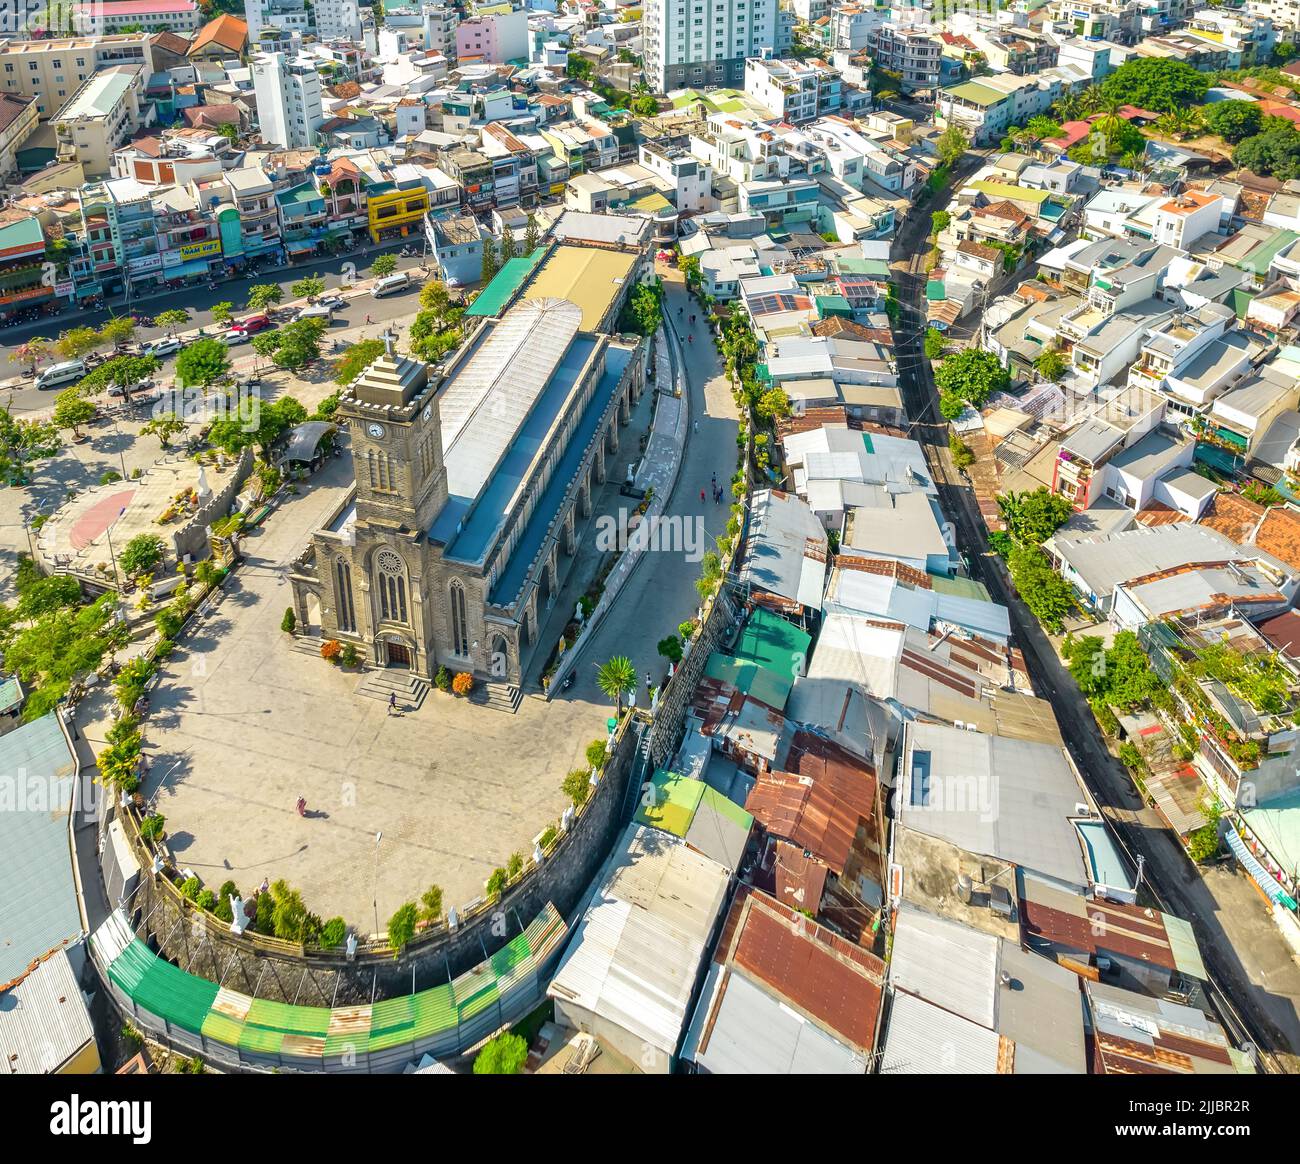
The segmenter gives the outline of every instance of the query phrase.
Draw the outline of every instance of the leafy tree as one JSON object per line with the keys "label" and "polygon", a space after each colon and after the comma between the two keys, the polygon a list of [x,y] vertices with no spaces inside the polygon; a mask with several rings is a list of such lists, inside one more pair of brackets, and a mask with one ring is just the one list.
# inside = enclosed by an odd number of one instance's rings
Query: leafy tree
{"label": "leafy tree", "polygon": [[312,275],[298,280],[291,285],[290,292],[294,298],[306,298],[310,304],[325,293],[325,282],[323,278]]}
{"label": "leafy tree", "polygon": [[517,257],[517,247],[512,228],[507,223],[503,230],[501,246],[501,260],[503,264],[511,259]]}
{"label": "leafy tree", "polygon": [[116,349],[126,346],[134,337],[137,325],[131,316],[119,316],[108,321],[101,328],[99,334],[101,341],[112,346]]}
{"label": "leafy tree", "polygon": [[280,627],[283,632],[291,634],[296,630],[296,616],[292,607],[287,607],[281,621]]}
{"label": "leafy tree", "polygon": [[589,767],[600,769],[604,765],[608,757],[608,748],[605,739],[598,739],[591,742],[585,750],[584,756]]}
{"label": "leafy tree", "polygon": [[636,671],[632,661],[627,656],[615,656],[606,661],[598,670],[596,683],[602,693],[616,702],[616,714],[621,715],[623,696],[634,691],[636,684]]}
{"label": "leafy tree", "polygon": [[42,337],[35,337],[14,349],[9,356],[10,361],[26,366],[30,375],[35,373],[39,364],[48,360],[54,345],[49,339]]}
{"label": "leafy tree", "polygon": [[269,329],[261,332],[254,336],[251,341],[252,349],[259,360],[264,359],[273,360],[275,355],[282,342],[279,330]]}
{"label": "leafy tree", "polygon": [[522,1037],[511,1032],[502,1032],[486,1043],[474,1060],[473,1074],[502,1075],[516,1075],[522,1072],[527,1059],[528,1050],[526,1042]]}
{"label": "leafy tree", "polygon": [[968,348],[949,356],[936,367],[934,377],[936,386],[942,396],[953,397],[977,408],[981,408],[991,394],[1008,391],[1011,382],[1010,375],[993,353],[979,348]]}
{"label": "leafy tree", "polygon": [[69,429],[77,439],[81,437],[80,428],[95,417],[97,409],[95,404],[81,395],[77,388],[70,388],[58,393],[52,415],[53,424],[60,430]]}
{"label": "leafy tree", "polygon": [[657,281],[652,284],[639,284],[633,291],[628,301],[627,316],[631,329],[644,336],[653,335],[660,325],[662,318],[662,290]]}
{"label": "leafy tree", "polygon": [[228,374],[231,366],[230,351],[226,344],[216,338],[206,338],[193,341],[185,346],[177,356],[176,365],[176,377],[179,385],[207,387]]}
{"label": "leafy tree", "polygon": [[1181,61],[1158,58],[1132,57],[1106,78],[1099,87],[1103,100],[1120,104],[1129,104],[1159,113],[1200,105],[1203,101],[1210,83],[1208,75]]}
{"label": "leafy tree", "polygon": [[671,662],[674,666],[681,661],[683,654],[681,641],[676,635],[670,635],[659,641],[657,645],[657,653]]}
{"label": "leafy tree", "polygon": [[955,431],[949,433],[949,448],[955,467],[963,471],[975,463],[976,457],[974,451],[965,443],[960,438]]}
{"label": "leafy tree", "polygon": [[1241,142],[1234,150],[1233,159],[1236,164],[1262,176],[1270,176],[1282,181],[1287,181],[1300,176],[1300,131],[1291,123],[1282,119],[1266,119],[1264,131]]}
{"label": "leafy tree", "polygon": [[1050,347],[1039,353],[1034,361],[1034,366],[1039,375],[1047,380],[1054,381],[1059,380],[1065,373],[1069,366],[1060,350],[1054,347]]}
{"label": "leafy tree", "polygon": [[[539,226],[535,215],[531,213],[527,216],[527,222],[524,246],[525,256],[530,255],[536,250],[539,243],[540,235]],[[421,306],[429,306],[423,302]]]}
{"label": "leafy tree", "polygon": [[943,166],[950,168],[963,157],[969,145],[969,141],[965,133],[957,125],[952,125],[945,129],[938,139],[936,144],[938,155]]}
{"label": "leafy tree", "polygon": [[118,597],[111,591],[87,606],[59,607],[39,616],[23,629],[10,629],[4,636],[5,665],[7,670],[18,675],[31,692],[21,715],[25,723],[48,713],[65,694],[72,680],[97,668],[108,651],[122,645],[126,638],[126,627],[114,619]]}
{"label": "leafy tree", "polygon": [[1067,648],[1068,669],[1075,680],[1082,694],[1090,700],[1099,697],[1105,698],[1108,689],[1106,665],[1106,652],[1104,639],[1098,636],[1083,636],[1077,639],[1067,639]]}
{"label": "leafy tree", "polygon": [[791,407],[788,395],[784,389],[778,386],[763,393],[757,402],[755,409],[756,413],[760,419],[770,422],[776,419],[790,415]]}
{"label": "leafy tree", "polygon": [[139,534],[129,540],[118,556],[119,565],[127,577],[133,577],[153,571],[163,560],[165,549],[162,538],[154,534]]}
{"label": "leafy tree", "polygon": [[924,337],[924,354],[927,359],[932,361],[941,357],[945,348],[945,341],[942,333],[931,327],[926,330]]}
{"label": "leafy tree", "polygon": [[931,216],[931,235],[936,236],[946,230],[951,220],[951,215],[948,210],[934,212]]}
{"label": "leafy tree", "polygon": [[177,416],[175,412],[169,411],[154,416],[142,426],[141,433],[155,436],[159,439],[161,447],[165,449],[169,447],[172,438],[180,434],[186,427],[185,422]]}
{"label": "leafy tree", "polygon": [[498,257],[495,242],[490,238],[483,240],[483,249],[480,273],[480,281],[485,286],[492,280],[499,269]]}
{"label": "leafy tree", "polygon": [[443,905],[443,889],[434,883],[422,894],[419,913],[421,921],[434,922],[442,915]]}
{"label": "leafy tree", "polygon": [[371,271],[376,278],[384,278],[393,274],[397,268],[397,258],[391,253],[385,252],[376,256],[371,265]]}
{"label": "leafy tree", "polygon": [[699,257],[693,256],[682,256],[678,262],[678,266],[682,273],[686,285],[689,290],[695,290],[700,285],[701,275]]}
{"label": "leafy tree", "polygon": [[343,945],[347,936],[347,925],[342,917],[334,917],[325,922],[321,930],[319,942],[323,948],[333,948]]}
{"label": "leafy tree", "polygon": [[229,301],[222,301],[212,306],[210,313],[215,323],[221,326],[229,326],[234,316],[234,304]]}
{"label": "leafy tree", "polygon": [[561,785],[561,790],[571,801],[574,807],[580,807],[586,800],[590,793],[589,771],[584,768],[575,768],[568,773]]}
{"label": "leafy tree", "polygon": [[248,310],[256,312],[266,312],[280,303],[283,298],[283,289],[277,284],[261,284],[251,287],[246,302]]}
{"label": "leafy tree", "polygon": [[1073,514],[1073,507],[1066,497],[1051,492],[1044,486],[1032,491],[1012,492],[996,497],[999,511],[1013,540],[1020,545],[1038,546],[1048,539]]}
{"label": "leafy tree", "polygon": [[419,303],[421,310],[431,313],[434,324],[440,330],[445,326],[451,303],[450,293],[445,283],[436,279],[430,279],[420,290]]}
{"label": "leafy tree", "polygon": [[182,308],[162,310],[154,319],[154,325],[164,330],[169,335],[173,335],[190,320],[189,310]]}
{"label": "leafy tree", "polygon": [[263,460],[269,460],[269,448],[283,433],[306,419],[306,409],[299,401],[289,395],[269,404],[263,404],[258,411],[258,424],[256,429],[250,430],[242,418],[231,418],[215,422],[209,430],[208,438],[211,443],[229,453],[236,454],[246,447],[256,445],[262,452]]}
{"label": "leafy tree", "polygon": [[1011,552],[1008,562],[1013,584],[1028,608],[1048,630],[1057,633],[1062,629],[1063,620],[1078,607],[1073,590],[1051,567],[1047,557],[1036,546],[1016,546]]}
{"label": "leafy tree", "polygon": [[327,325],[323,319],[308,318],[287,324],[276,333],[279,341],[274,352],[273,359],[277,366],[296,371],[319,358],[321,353],[321,344]]}
{"label": "leafy tree", "polygon": [[103,345],[104,341],[99,332],[94,329],[82,326],[69,329],[61,334],[53,347],[62,360],[73,360],[80,359]]}
{"label": "leafy tree", "polygon": [[240,136],[238,127],[235,124],[226,122],[219,125],[216,130],[217,134],[226,140],[232,147],[237,145]]}
{"label": "leafy tree", "polygon": [[389,919],[387,929],[389,945],[398,954],[408,944],[414,935],[418,917],[418,908],[414,902],[407,902],[400,906]]}
{"label": "leafy tree", "polygon": [[1203,811],[1208,823],[1188,835],[1188,854],[1195,863],[1205,863],[1215,856],[1220,847],[1219,826],[1222,811],[1216,803]]}
{"label": "leafy tree", "polygon": [[589,59],[579,53],[571,52],[567,55],[566,75],[571,79],[581,82],[587,82],[591,80],[593,75],[593,68]]}
{"label": "leafy tree", "polygon": [[631,111],[639,117],[647,118],[656,116],[658,112],[658,100],[649,93],[633,98]]}
{"label": "leafy tree", "polygon": [[129,387],[150,378],[159,367],[159,360],[153,356],[120,355],[107,360],[89,372],[78,384],[78,390],[83,394],[91,394],[113,386]]}
{"label": "leafy tree", "polygon": [[341,359],[336,367],[334,379],[335,383],[342,385],[348,385],[385,352],[384,341],[376,338],[359,341],[351,346]]}

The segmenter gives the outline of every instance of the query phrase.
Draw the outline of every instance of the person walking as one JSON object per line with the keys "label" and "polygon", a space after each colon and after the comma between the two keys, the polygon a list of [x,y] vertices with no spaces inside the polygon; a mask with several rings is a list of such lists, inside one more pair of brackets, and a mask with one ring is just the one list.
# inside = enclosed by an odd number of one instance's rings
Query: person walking
{"label": "person walking", "polygon": [[701,487],[700,494],[700,499],[702,505],[705,501],[706,497],[705,490]]}
{"label": "person walking", "polygon": [[698,420],[693,421],[693,433],[698,433]]}
{"label": "person walking", "polygon": [[645,676],[646,688],[648,693],[653,693],[653,682],[651,672],[647,669]]}
{"label": "person walking", "polygon": [[391,692],[388,704],[388,714],[390,715],[399,710],[398,707],[395,692]]}

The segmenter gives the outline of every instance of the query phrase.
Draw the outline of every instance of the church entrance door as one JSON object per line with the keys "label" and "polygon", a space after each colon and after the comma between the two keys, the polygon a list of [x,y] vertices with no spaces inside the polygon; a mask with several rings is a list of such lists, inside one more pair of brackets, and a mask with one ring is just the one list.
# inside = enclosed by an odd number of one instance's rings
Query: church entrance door
{"label": "church entrance door", "polygon": [[386,650],[386,665],[390,666],[410,668],[412,661],[411,650],[407,645],[387,639],[384,645]]}

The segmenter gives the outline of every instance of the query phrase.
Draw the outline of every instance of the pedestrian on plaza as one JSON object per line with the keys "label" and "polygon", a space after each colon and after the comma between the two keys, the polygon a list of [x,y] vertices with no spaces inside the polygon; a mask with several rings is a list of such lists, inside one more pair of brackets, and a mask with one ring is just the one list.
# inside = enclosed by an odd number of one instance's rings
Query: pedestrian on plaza
{"label": "pedestrian on plaza", "polygon": [[700,493],[700,500],[702,504],[704,503],[706,498],[705,491],[702,487]]}
{"label": "pedestrian on plaza", "polygon": [[372,319],[370,314],[367,314],[365,318],[365,323],[368,325],[372,323]]}
{"label": "pedestrian on plaza", "polygon": [[647,692],[653,692],[653,682],[651,674],[649,670],[646,671],[645,678]]}
{"label": "pedestrian on plaza", "polygon": [[693,421],[693,432],[698,434],[698,420]]}
{"label": "pedestrian on plaza", "polygon": [[390,697],[388,705],[388,714],[390,715],[398,710],[398,707],[395,693],[390,693]]}

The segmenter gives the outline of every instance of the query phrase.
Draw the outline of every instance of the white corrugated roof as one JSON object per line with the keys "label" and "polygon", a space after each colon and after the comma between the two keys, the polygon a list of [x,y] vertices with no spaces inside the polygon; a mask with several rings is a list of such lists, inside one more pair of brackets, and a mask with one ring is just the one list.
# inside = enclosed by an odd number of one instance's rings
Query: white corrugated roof
{"label": "white corrugated roof", "polygon": [[599,1015],[667,1054],[675,1054],[696,978],[729,882],[729,873],[720,865],[686,847],[680,839],[647,826],[632,825],[604,873],[603,880],[574,935],[547,994]]}
{"label": "white corrugated roof", "polygon": [[880,1068],[881,1074],[997,1074],[999,1038],[994,1032],[913,996],[901,993],[894,995]]}
{"label": "white corrugated roof", "polygon": [[924,912],[908,904],[903,904],[897,917],[889,969],[890,983],[895,989],[922,997],[992,1030],[996,1024],[995,988],[998,964],[998,939],[994,935],[983,933]]}
{"label": "white corrugated roof", "polygon": [[0,1050],[6,1074],[47,1074],[55,1071],[94,1039],[90,1018],[66,953],[60,949],[42,963],[16,986],[0,996]]}

